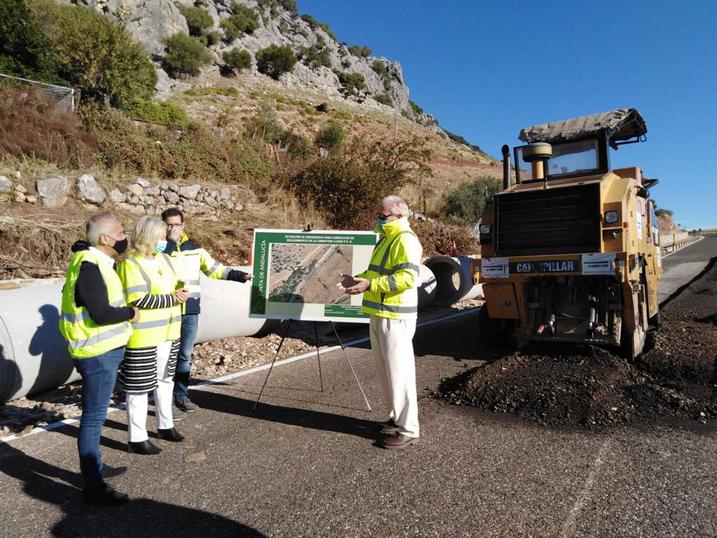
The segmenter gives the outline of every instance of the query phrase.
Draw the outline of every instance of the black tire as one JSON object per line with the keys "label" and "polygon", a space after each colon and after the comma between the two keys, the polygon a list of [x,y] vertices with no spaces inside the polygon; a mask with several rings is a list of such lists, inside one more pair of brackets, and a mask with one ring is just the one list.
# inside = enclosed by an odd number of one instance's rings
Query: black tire
{"label": "black tire", "polygon": [[650,318],[649,319],[649,325],[655,328],[659,328],[662,324],[661,319],[661,313],[658,306],[658,310],[656,314]]}
{"label": "black tire", "polygon": [[513,320],[505,319],[495,319],[490,317],[487,307],[484,305],[479,312],[479,333],[482,343],[487,347],[495,347],[505,345],[508,341],[512,333],[513,324]]}

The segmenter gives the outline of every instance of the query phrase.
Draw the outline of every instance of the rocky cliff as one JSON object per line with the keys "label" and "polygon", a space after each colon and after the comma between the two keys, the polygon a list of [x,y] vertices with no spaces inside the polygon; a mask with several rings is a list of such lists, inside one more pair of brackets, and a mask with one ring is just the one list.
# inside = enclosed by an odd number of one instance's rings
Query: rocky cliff
{"label": "rocky cliff", "polygon": [[[357,53],[344,43],[338,42],[328,27],[307,16],[300,16],[295,12],[284,7],[285,2],[248,0],[204,0],[197,2],[190,0],[59,0],[65,3],[83,5],[97,10],[121,22],[134,37],[145,46],[156,62],[159,79],[157,90],[161,98],[180,82],[171,79],[161,66],[161,60],[164,53],[163,39],[177,32],[188,32],[187,22],[179,8],[199,5],[211,15],[214,26],[208,30],[222,33],[221,22],[232,15],[232,5],[237,4],[253,9],[257,15],[258,28],[228,43],[221,40],[209,47],[215,57],[217,65],[205,69],[205,74],[218,70],[223,51],[237,47],[245,49],[254,55],[259,50],[273,44],[289,46],[301,56],[301,51],[311,50],[321,53],[322,65],[304,59],[296,64],[292,71],[282,76],[281,81],[289,87],[305,88],[317,91],[331,97],[342,97],[348,100],[379,106],[389,106],[427,126],[436,126],[435,120],[412,107],[409,98],[409,90],[405,83],[400,63],[367,54],[367,50]],[[348,92],[339,79],[338,72],[362,75],[365,88],[359,91]],[[256,72],[256,62],[252,62],[252,70]]]}

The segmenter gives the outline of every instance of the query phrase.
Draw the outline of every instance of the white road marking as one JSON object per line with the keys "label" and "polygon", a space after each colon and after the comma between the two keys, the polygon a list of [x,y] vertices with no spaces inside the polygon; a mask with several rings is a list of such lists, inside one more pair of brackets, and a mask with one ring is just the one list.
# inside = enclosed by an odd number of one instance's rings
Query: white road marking
{"label": "white road marking", "polygon": [[604,462],[607,448],[610,441],[608,438],[600,448],[590,471],[584,485],[566,519],[561,528],[560,537],[565,538],[575,536],[576,532],[575,527],[579,513],[584,507],[590,496],[593,485]]}
{"label": "white road marking", "polygon": [[[195,390],[201,390],[205,387],[219,384],[271,368],[271,363],[265,364],[209,380],[201,381],[190,386]],[[26,437],[30,435],[51,431],[66,425],[78,424],[81,415],[42,426],[34,427],[29,433],[20,435],[14,434],[0,438],[0,444],[9,443],[17,439]],[[476,312],[480,307],[466,309],[462,311],[419,323],[416,328],[421,328],[467,315]],[[316,350],[276,361],[274,367],[284,365],[315,356]],[[358,338],[344,343],[344,348],[370,341],[368,337]],[[319,348],[320,356],[341,349],[339,345],[327,347]],[[123,402],[108,408],[107,416],[117,411],[126,409]]]}

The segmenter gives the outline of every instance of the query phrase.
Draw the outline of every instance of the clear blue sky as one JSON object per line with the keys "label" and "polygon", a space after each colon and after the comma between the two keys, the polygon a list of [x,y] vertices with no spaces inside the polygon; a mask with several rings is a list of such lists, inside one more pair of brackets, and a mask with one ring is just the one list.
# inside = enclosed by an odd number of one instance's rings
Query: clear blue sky
{"label": "clear blue sky", "polygon": [[648,176],[661,179],[661,183],[651,191],[659,206],[673,210],[676,221],[686,228],[717,227],[717,179],[714,172],[717,149],[717,1],[647,1],[505,1],[449,0],[442,2],[423,0],[299,0],[299,10],[327,23],[342,42],[369,46],[377,55],[401,62],[412,99],[438,119],[445,128],[459,134],[497,158],[502,144],[518,145],[517,134],[524,126],[625,107],[637,108],[648,122],[647,142],[624,146],[612,155],[612,167],[639,165]]}

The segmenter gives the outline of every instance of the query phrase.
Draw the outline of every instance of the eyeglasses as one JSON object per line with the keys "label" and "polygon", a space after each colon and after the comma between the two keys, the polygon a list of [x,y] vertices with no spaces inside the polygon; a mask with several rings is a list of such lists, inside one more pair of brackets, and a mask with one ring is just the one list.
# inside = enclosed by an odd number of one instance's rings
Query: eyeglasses
{"label": "eyeglasses", "polygon": [[389,217],[393,216],[393,214],[389,214],[383,215],[385,214],[378,213],[377,216],[380,219],[384,219],[384,220],[389,218]]}

